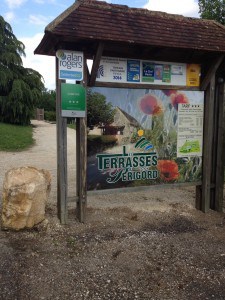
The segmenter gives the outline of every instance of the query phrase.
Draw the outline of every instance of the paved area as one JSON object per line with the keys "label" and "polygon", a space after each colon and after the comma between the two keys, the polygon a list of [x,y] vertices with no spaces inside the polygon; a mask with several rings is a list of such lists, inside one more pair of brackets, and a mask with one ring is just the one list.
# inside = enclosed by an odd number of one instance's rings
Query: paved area
{"label": "paved area", "polygon": [[[32,124],[34,127],[34,133],[35,145],[29,149],[25,151],[21,152],[4,152],[0,151],[0,194],[2,194],[2,190],[3,182],[5,174],[9,169],[18,167],[27,166],[32,166],[36,167],[40,169],[45,169],[49,170],[52,176],[52,188],[50,197],[50,201],[56,201],[57,179],[57,165],[56,142],[56,125],[48,123],[43,121],[39,121],[33,120]],[[71,197],[75,195],[75,176],[76,172],[75,167],[75,160],[76,132],[72,129],[68,128],[67,134],[68,152],[68,181],[69,189],[68,196]]]}

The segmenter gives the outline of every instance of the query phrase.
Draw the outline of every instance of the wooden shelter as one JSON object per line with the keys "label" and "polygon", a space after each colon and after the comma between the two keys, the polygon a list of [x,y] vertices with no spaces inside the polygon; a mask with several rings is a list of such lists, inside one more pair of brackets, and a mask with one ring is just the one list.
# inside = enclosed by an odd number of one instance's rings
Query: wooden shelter
{"label": "wooden shelter", "polygon": [[[204,134],[203,157],[203,175],[202,184],[197,187],[196,207],[205,212],[210,208],[221,211],[223,207],[224,159],[223,146],[223,122],[224,118],[223,107],[225,91],[224,79],[225,75],[225,27],[214,21],[187,17],[159,12],[155,12],[144,9],[129,8],[129,6],[109,4],[103,1],[87,0],[78,0],[46,27],[44,37],[36,49],[35,54],[55,56],[58,49],[82,51],[87,59],[93,59],[93,67],[90,75],[86,67],[86,75],[83,81],[84,86],[97,86],[96,77],[101,56],[114,57],[123,57],[135,59],[142,59],[160,61],[168,61],[184,63],[195,63],[201,65],[201,83],[200,90],[205,91]],[[61,117],[58,109],[57,115],[58,119],[58,170],[58,193],[59,215],[62,222],[66,222],[65,212],[66,200],[66,156],[65,152],[66,144],[65,138],[66,134],[66,119]],[[78,147],[77,161],[79,173],[77,181],[78,191],[78,208],[80,220],[84,220],[84,213],[86,202],[86,172],[85,168],[86,146],[86,130],[85,119],[78,119],[78,130],[77,143],[82,147]],[[115,83],[113,87],[127,87],[127,84]],[[57,78],[57,94],[60,94],[60,82]],[[113,86],[108,83],[101,83],[101,86]],[[134,82],[128,87],[138,87]],[[168,86],[160,86],[160,89],[168,89]],[[179,89],[187,89],[187,87],[179,87]],[[150,88],[158,88],[156,85]]]}

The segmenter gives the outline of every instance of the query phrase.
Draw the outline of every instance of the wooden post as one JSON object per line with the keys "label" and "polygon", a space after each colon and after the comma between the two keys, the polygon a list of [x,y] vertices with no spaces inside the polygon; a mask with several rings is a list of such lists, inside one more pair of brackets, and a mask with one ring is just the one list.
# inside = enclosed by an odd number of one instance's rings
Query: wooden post
{"label": "wooden post", "polygon": [[206,91],[205,99],[204,122],[203,145],[203,168],[202,191],[201,211],[206,212],[210,209],[211,187],[211,182],[212,160],[212,149],[213,139],[214,125],[213,127],[214,121],[214,110],[215,88],[215,73],[211,78],[210,83]]}
{"label": "wooden post", "polygon": [[[216,185],[216,181],[219,179],[214,179],[214,177],[219,176],[217,172],[223,172],[217,170],[218,164],[217,159],[221,158],[221,153],[218,153],[217,148],[219,141],[219,134],[217,137],[217,130],[218,122],[222,122],[217,120],[217,114],[216,110],[221,109],[220,103],[215,105],[215,101],[217,100],[215,88],[216,88],[215,79],[216,73],[224,59],[224,55],[221,55],[214,60],[201,84],[201,90],[205,90],[204,126],[203,143],[203,171],[202,186],[196,186],[196,208],[206,212],[211,208],[216,209],[216,205],[218,205],[216,198],[218,197],[219,189]],[[221,197],[221,191],[220,193],[220,199]],[[221,187],[221,182],[219,184]]]}
{"label": "wooden post", "polygon": [[[87,128],[86,117],[84,118],[77,118],[76,121],[76,177],[77,209],[77,216],[80,222],[85,222],[86,217],[87,195]],[[87,87],[87,82],[88,74],[87,69],[86,58],[84,58],[84,79],[82,83],[84,87]]]}
{"label": "wooden post", "polygon": [[224,177],[224,153],[225,149],[223,148],[224,146],[224,116],[225,94],[225,85],[223,79],[218,84],[218,92],[217,96],[218,106],[218,112],[217,133],[217,142],[215,146],[216,148],[216,164],[215,185],[215,210],[218,211],[222,212],[223,210],[223,199]]}
{"label": "wooden post", "polygon": [[67,118],[63,118],[61,115],[61,84],[63,81],[59,79],[58,74],[58,58],[56,58],[56,113],[57,145],[57,209],[58,217],[60,220],[61,224],[67,224],[68,213],[67,206]]}
{"label": "wooden post", "polygon": [[211,81],[212,77],[215,76],[216,72],[220,66],[224,59],[225,55],[224,54],[214,59],[214,60],[211,64],[211,65],[208,71],[201,84],[201,90],[206,90]]}
{"label": "wooden post", "polygon": [[87,202],[86,183],[87,154],[86,147],[87,143],[86,142],[87,139],[86,134],[86,122],[85,118],[77,118],[76,127],[76,142],[77,152],[76,150],[77,158],[76,163],[78,164],[76,165],[77,175],[77,216],[80,222],[85,222],[86,214],[86,200]]}
{"label": "wooden post", "polygon": [[202,202],[202,187],[203,186],[199,185],[197,186],[196,187],[196,193],[195,206],[197,210],[201,210]]}

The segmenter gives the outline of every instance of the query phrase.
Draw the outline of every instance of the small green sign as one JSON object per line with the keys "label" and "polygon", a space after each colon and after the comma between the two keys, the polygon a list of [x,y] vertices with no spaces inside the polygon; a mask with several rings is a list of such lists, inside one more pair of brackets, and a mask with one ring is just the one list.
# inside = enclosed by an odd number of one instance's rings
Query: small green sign
{"label": "small green sign", "polygon": [[62,83],[61,86],[61,91],[62,111],[62,116],[65,117],[85,117],[86,105],[86,93],[85,89],[82,85],[76,84],[72,84]]}
{"label": "small green sign", "polygon": [[163,65],[163,75],[162,82],[171,83],[171,65]]}

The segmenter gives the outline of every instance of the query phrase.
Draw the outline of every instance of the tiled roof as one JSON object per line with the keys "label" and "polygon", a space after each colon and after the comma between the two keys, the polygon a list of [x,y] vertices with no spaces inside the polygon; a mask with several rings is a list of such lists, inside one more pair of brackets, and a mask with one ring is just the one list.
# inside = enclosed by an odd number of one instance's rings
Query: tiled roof
{"label": "tiled roof", "polygon": [[158,48],[163,48],[198,51],[221,53],[225,52],[225,27],[214,21],[195,18],[183,17],[183,16],[151,11],[144,9],[129,8],[129,6],[109,4],[103,1],[87,0],[77,0],[74,4],[46,27],[43,40],[35,51],[38,54],[43,54],[52,55],[53,47],[56,47],[57,42],[61,41],[71,43],[82,41],[84,46],[88,46],[88,42],[101,41],[108,43],[114,43],[115,49],[118,44],[132,47],[136,46],[136,52],[138,52],[138,46],[145,46],[149,47],[156,52]]}

